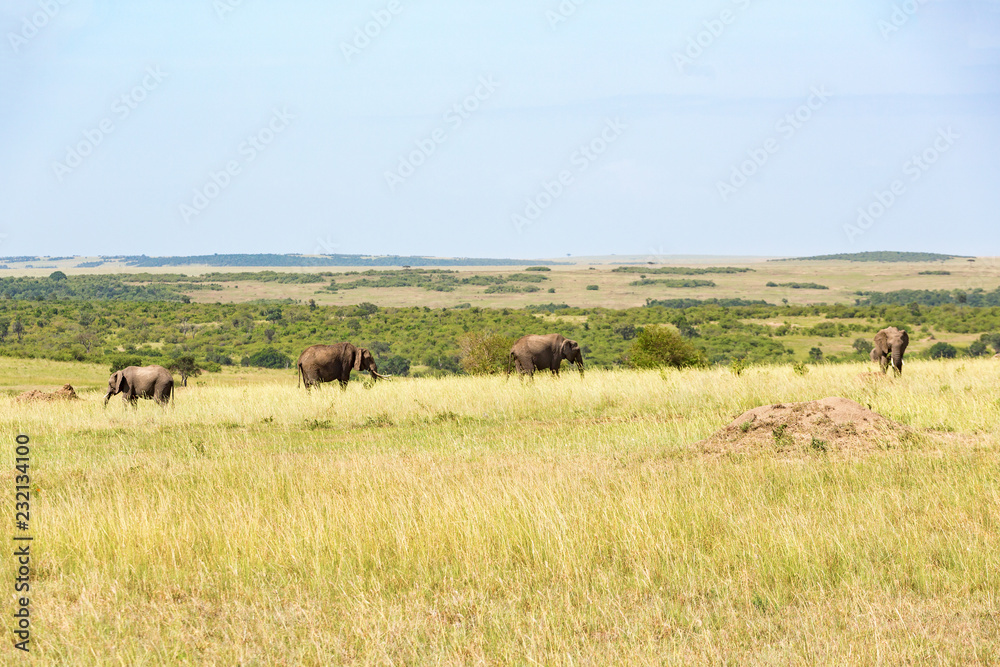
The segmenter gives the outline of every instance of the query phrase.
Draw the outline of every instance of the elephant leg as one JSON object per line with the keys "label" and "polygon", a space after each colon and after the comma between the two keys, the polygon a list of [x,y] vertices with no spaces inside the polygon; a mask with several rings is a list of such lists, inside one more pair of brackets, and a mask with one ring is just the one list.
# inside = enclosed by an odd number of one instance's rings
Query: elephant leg
{"label": "elephant leg", "polygon": [[882,357],[880,360],[880,367],[882,372],[885,373],[888,371],[889,361],[888,357]]}
{"label": "elephant leg", "polygon": [[346,390],[348,386],[348,381],[346,380],[340,379],[342,380],[338,380],[340,387],[342,391],[346,391]]}

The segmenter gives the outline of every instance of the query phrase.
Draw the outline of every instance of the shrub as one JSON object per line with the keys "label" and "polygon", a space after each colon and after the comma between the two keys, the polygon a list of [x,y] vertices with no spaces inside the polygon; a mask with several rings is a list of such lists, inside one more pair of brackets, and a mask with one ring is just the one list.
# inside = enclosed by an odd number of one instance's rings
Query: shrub
{"label": "shrub", "polygon": [[957,347],[945,342],[937,342],[927,351],[931,359],[952,359],[956,357],[958,353]]}
{"label": "shrub", "polygon": [[809,350],[808,356],[810,361],[816,363],[822,362],[823,358],[823,353],[821,349],[817,347],[814,347]]}
{"label": "shrub", "polygon": [[857,338],[852,345],[853,349],[863,356],[868,358],[873,348],[873,344],[872,341],[866,338]]}
{"label": "shrub", "polygon": [[245,359],[247,363],[242,365],[264,368],[281,369],[290,367],[292,362],[290,358],[276,349],[268,347],[251,355]]}
{"label": "shrub", "polygon": [[989,348],[986,342],[981,339],[970,344],[966,351],[966,355],[970,357],[980,357],[989,355]]}
{"label": "shrub", "polygon": [[1000,354],[1000,333],[989,333],[981,335],[980,340],[992,347],[995,353]]}
{"label": "shrub", "polygon": [[126,355],[116,355],[112,357],[109,372],[112,374],[129,366],[142,366],[142,360],[140,356]]}
{"label": "shrub", "polygon": [[650,326],[643,329],[637,336],[630,349],[629,362],[634,368],[655,368],[667,366],[681,368],[700,365],[704,363],[704,356],[702,352],[686,340],[674,329],[662,326]]}
{"label": "shrub", "polygon": [[459,337],[458,342],[460,353],[460,366],[465,373],[472,375],[482,375],[499,373],[506,369],[508,356],[514,340],[508,337],[488,331],[474,332],[466,333]]}
{"label": "shrub", "polygon": [[402,356],[396,355],[379,362],[380,373],[397,376],[405,376],[409,375],[410,367],[410,361]]}
{"label": "shrub", "polygon": [[551,271],[551,268],[547,266],[531,266],[524,269],[526,271],[531,271],[546,272]]}
{"label": "shrub", "polygon": [[589,290],[594,291],[599,290],[599,285],[593,284],[591,285],[587,285],[585,290]]}

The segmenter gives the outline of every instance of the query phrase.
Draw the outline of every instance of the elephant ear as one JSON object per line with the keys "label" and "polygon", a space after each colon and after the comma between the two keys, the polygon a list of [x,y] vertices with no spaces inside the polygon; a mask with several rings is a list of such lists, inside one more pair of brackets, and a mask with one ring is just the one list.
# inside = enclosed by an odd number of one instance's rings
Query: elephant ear
{"label": "elephant ear", "polygon": [[902,348],[904,349],[908,346],[909,340],[908,333],[904,330],[902,331],[901,332],[901,336],[900,336],[902,344]]}
{"label": "elephant ear", "polygon": [[123,371],[118,371],[118,377],[116,387],[117,392],[122,393],[127,392],[128,388],[128,382],[126,377]]}
{"label": "elephant ear", "polygon": [[356,371],[362,371],[362,361],[364,354],[368,351],[363,348],[356,348],[355,352],[353,368]]}
{"label": "elephant ear", "polygon": [[877,333],[874,338],[874,344],[876,349],[880,350],[880,352],[884,352],[888,351],[888,344],[887,335],[883,329]]}
{"label": "elephant ear", "polygon": [[563,342],[560,348],[560,357],[565,359],[572,360],[573,356],[573,341],[567,339],[563,341]]}

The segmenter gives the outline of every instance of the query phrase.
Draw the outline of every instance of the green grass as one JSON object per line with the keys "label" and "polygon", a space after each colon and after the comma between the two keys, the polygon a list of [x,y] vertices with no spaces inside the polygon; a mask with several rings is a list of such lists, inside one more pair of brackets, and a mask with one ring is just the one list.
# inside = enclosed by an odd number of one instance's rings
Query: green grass
{"label": "green grass", "polygon": [[[790,367],[638,372],[597,371],[525,382],[499,377],[406,380],[306,393],[289,373],[207,375],[177,393],[176,404],[164,411],[146,401],[133,411],[115,401],[102,410],[98,388],[71,404],[24,404],[0,397],[0,423],[11,460],[17,431],[31,435],[36,578],[32,591],[35,646],[28,660],[38,664],[579,664],[759,664],[992,663],[999,660],[997,628],[1000,558],[1000,392],[995,361],[910,362],[899,380],[869,373],[869,365],[814,366],[802,377]],[[842,395],[929,434],[905,451],[867,453],[788,455],[778,449],[724,456],[704,454],[696,443],[751,406]],[[77,377],[83,385],[106,370],[65,363],[42,367],[38,379]],[[0,359],[7,386],[37,384],[17,362]],[[0,525],[12,534],[10,499]]]}

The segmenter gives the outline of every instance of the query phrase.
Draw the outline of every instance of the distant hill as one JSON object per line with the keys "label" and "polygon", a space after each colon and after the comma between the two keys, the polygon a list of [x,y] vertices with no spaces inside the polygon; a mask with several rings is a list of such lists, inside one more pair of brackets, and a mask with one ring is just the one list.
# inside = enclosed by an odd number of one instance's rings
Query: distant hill
{"label": "distant hill", "polygon": [[768,261],[794,261],[817,260],[837,260],[861,262],[920,262],[941,261],[958,258],[967,258],[968,256],[947,255],[935,253],[913,252],[880,251],[872,252],[847,253],[794,258],[773,259]]}
{"label": "distant hill", "polygon": [[370,267],[413,266],[508,266],[560,264],[560,262],[487,258],[441,258],[414,256],[376,256],[337,254],[310,256],[287,254],[215,254],[198,256],[177,256],[161,257],[135,256],[117,257],[128,265],[139,267],[152,267],[198,265],[221,267],[292,267],[347,266]]}

